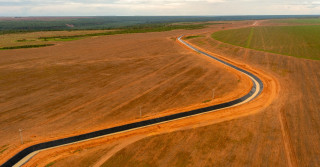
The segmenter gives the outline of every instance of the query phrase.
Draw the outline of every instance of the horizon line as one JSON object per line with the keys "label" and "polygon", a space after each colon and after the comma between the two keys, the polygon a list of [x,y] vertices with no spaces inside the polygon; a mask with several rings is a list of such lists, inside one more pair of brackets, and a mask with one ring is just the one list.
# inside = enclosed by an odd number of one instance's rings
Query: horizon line
{"label": "horizon line", "polygon": [[1,17],[212,17],[231,16],[320,16],[320,14],[287,14],[283,15],[275,14],[244,14],[242,15],[67,15],[63,16],[45,15],[37,15],[19,16],[0,16]]}

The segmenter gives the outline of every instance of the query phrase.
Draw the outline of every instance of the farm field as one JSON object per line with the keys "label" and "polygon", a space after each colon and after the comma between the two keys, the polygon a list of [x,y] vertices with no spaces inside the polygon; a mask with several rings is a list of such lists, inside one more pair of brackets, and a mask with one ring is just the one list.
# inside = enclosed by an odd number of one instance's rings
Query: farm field
{"label": "farm field", "polygon": [[[247,104],[211,113],[107,137],[41,152],[24,166],[187,166],[319,166],[320,142],[319,124],[320,120],[318,109],[320,105],[320,62],[317,47],[318,41],[314,37],[318,31],[315,25],[307,26],[278,27],[275,22],[270,28],[270,20],[262,21],[236,21],[229,24],[218,24],[199,29],[92,37],[67,42],[61,41],[56,45],[42,48],[11,50],[0,50],[0,86],[2,90],[0,96],[0,112],[0,133],[0,162],[22,148],[35,143],[96,130],[116,125],[149,118],[226,101],[245,95],[251,86],[249,79],[211,60],[181,46],[175,39],[184,33],[188,42],[206,51],[254,72],[264,81],[265,89],[258,98]],[[20,145],[18,130],[22,125],[25,144]],[[219,33],[219,38],[229,40],[222,42],[211,37]],[[215,99],[211,101],[212,89],[215,88]],[[277,53],[268,52],[265,48],[276,49]],[[264,40],[266,33],[271,40]],[[140,106],[142,110],[142,119],[139,115]],[[300,47],[291,51],[294,45]],[[291,39],[289,45],[285,38]],[[297,54],[292,55],[279,51]],[[264,48],[257,49],[251,46]],[[305,53],[301,58],[300,53]],[[311,50],[310,55],[307,48]]]}
{"label": "farm field", "polygon": [[23,48],[43,47],[61,43],[62,42],[77,40],[92,37],[111,35],[124,34],[137,33],[156,32],[160,32],[173,30],[178,29],[185,29],[189,30],[196,29],[202,29],[210,25],[219,24],[225,24],[222,22],[197,22],[199,23],[169,24],[148,24],[132,26],[118,29],[106,30],[86,30],[52,31],[26,32],[16,32],[4,34],[0,34],[1,35],[0,42],[0,50],[18,49]]}
{"label": "farm field", "polygon": [[292,19],[284,19],[274,20],[270,20],[270,22],[275,23],[280,23],[295,24],[320,24],[320,18],[318,17],[314,17],[316,18],[308,18]]}
{"label": "farm field", "polygon": [[235,45],[253,49],[286,55],[302,58],[312,59],[316,60],[320,60],[320,25],[312,25],[308,26],[280,26],[252,27],[240,29],[221,31],[212,34],[213,38],[223,42]]}
{"label": "farm field", "polygon": [[[80,166],[94,166],[98,164],[104,166],[111,166],[117,164],[124,166],[237,166],[320,166],[319,157],[320,140],[319,125],[320,119],[318,109],[320,105],[319,89],[320,77],[320,62],[316,60],[303,59],[284,55],[253,50],[224,43],[211,38],[212,32],[217,31],[213,29],[208,32],[199,33],[200,37],[189,38],[189,42],[212,53],[218,54],[224,57],[260,70],[275,80],[279,86],[276,96],[272,97],[271,104],[265,107],[257,106],[248,109],[258,111],[247,116],[221,120],[220,116],[215,117],[217,113],[208,114],[204,117],[195,118],[189,122],[197,120],[197,124],[190,124],[174,131],[167,130],[156,130],[152,133],[137,139],[127,137],[127,141],[114,141],[110,138],[104,141],[109,144],[73,147],[57,150],[53,150],[38,156],[30,164],[34,165],[38,163],[45,165],[51,163],[55,166],[67,166],[74,163]],[[248,108],[235,108],[238,113],[245,112]],[[214,117],[211,121],[205,117]],[[156,128],[162,129],[165,125]],[[191,36],[197,36],[195,32]],[[263,22],[258,26],[263,26]]]}
{"label": "farm field", "polygon": [[[250,80],[242,75],[235,74],[218,64],[213,64],[204,58],[200,58],[187,51],[176,42],[174,37],[182,34],[206,31],[213,29],[220,29],[222,25],[211,25],[211,28],[195,30],[180,30],[158,33],[132,34],[96,37],[66,42],[62,42],[58,45],[41,48],[10,50],[0,50],[1,101],[0,105],[1,149],[0,158],[3,162],[5,157],[11,156],[14,151],[35,143],[92,131],[141,119],[139,115],[139,108],[142,107],[142,119],[151,118],[160,114],[165,114],[179,111],[186,107],[204,105],[234,99],[247,93],[251,89]],[[24,145],[20,144],[18,129],[23,128],[23,135]],[[213,88],[216,88],[215,99],[211,101]],[[240,24],[248,24],[244,22]]]}
{"label": "farm field", "polygon": [[[283,137],[283,141],[288,143],[287,146],[284,142],[284,146],[287,156],[292,160],[291,165],[304,166],[319,166],[319,153],[318,149],[320,145],[318,141],[320,134],[318,130],[320,127],[316,122],[320,121],[318,106],[320,105],[319,91],[320,73],[318,72],[320,67],[320,62],[316,60],[309,60],[283,55],[251,50],[223,43],[212,39],[208,33],[207,38],[196,38],[191,42],[211,51],[225,56],[243,62],[267,72],[276,77],[280,85],[280,90],[279,95],[269,107],[264,110],[261,114],[266,115],[273,113],[278,116],[278,121],[281,124],[275,128],[273,132],[263,131],[257,133],[266,134],[278,133],[276,131],[280,129],[282,134],[286,134],[289,138]],[[260,125],[266,125],[270,123],[261,123]],[[285,41],[284,43],[278,45],[286,45]],[[272,138],[274,142],[278,139]],[[198,41],[202,41],[201,45]],[[238,152],[237,148],[234,152]]]}
{"label": "farm field", "polygon": [[[112,143],[105,145],[97,145],[93,144],[94,148],[86,148],[86,146],[76,146],[70,149],[69,147],[58,149],[59,151],[55,150],[49,151],[38,155],[30,161],[30,165],[40,164],[42,165],[53,164],[53,166],[63,166],[69,164],[74,164],[86,166],[94,164],[98,160],[103,161],[104,160],[102,156],[107,152],[116,148],[119,148]],[[135,131],[131,133],[138,134],[142,133],[144,137],[155,135],[159,133],[175,131],[176,128],[180,129],[185,127],[192,128],[197,128],[197,126],[203,126],[211,124],[217,120],[222,121],[226,119],[241,117],[248,114],[257,112],[266,105],[269,104],[271,99],[267,100],[266,98],[270,95],[270,91],[266,83],[265,92],[258,101],[251,104],[246,107],[236,108],[228,110],[221,112],[203,115],[196,118],[192,118],[185,120],[177,121],[177,123],[173,122],[167,125],[161,125],[153,127],[151,130],[139,131],[137,132]],[[211,32],[217,30],[222,29],[222,25],[214,25],[217,27],[214,27],[202,30],[193,30],[189,32],[191,34],[205,32]],[[164,35],[160,38],[169,38],[173,35],[180,35],[188,32],[184,30],[178,30],[180,31],[167,32],[159,33]],[[196,57],[202,59],[202,57],[187,50],[183,47],[179,46],[185,52],[195,56]],[[230,24],[230,27],[234,26],[235,27],[248,25],[248,22],[243,22],[244,23]],[[130,139],[126,140],[123,136],[124,143],[130,143],[133,141]],[[103,141],[98,141],[98,143],[108,143],[111,141],[104,141],[104,139],[100,139]],[[219,64],[213,62],[209,63],[214,66],[219,65]],[[98,154],[94,151],[97,151],[104,154]],[[220,77],[219,83],[223,81]],[[217,97],[219,101],[220,101],[221,97]],[[113,139],[107,138],[107,140],[113,140]],[[62,155],[57,157],[56,154]],[[222,97],[229,97],[227,95]],[[194,122],[198,122],[195,125]],[[142,34],[145,36],[147,34]],[[208,60],[205,58],[206,62]],[[214,75],[209,77],[214,77]],[[242,83],[242,80],[239,81]],[[77,158],[72,157],[76,156]],[[249,22],[251,24],[253,22]],[[50,158],[46,157],[49,156]]]}
{"label": "farm field", "polygon": [[26,45],[35,45],[52,43],[56,43],[58,42],[53,40],[49,41],[46,41],[38,38],[44,37],[63,36],[70,36],[88,34],[107,32],[109,30],[86,30],[82,31],[80,30],[78,31],[46,31],[36,32],[22,33],[2,34],[0,40],[0,48],[5,47],[21,46]]}

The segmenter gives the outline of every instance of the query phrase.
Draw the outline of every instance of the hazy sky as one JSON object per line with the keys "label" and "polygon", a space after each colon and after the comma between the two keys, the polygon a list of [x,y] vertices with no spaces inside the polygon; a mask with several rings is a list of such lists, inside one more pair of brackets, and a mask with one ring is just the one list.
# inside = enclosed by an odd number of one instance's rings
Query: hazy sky
{"label": "hazy sky", "polygon": [[124,15],[128,16],[139,15],[249,15],[253,15],[292,14],[320,14],[320,0],[92,0],[88,1],[82,0],[0,0],[0,16],[91,16]]}

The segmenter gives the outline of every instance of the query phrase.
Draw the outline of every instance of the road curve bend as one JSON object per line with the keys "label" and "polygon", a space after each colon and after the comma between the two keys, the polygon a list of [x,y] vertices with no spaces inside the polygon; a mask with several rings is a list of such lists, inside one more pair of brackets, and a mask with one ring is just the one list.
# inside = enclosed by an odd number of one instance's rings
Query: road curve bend
{"label": "road curve bend", "polygon": [[183,36],[179,36],[178,41],[191,49],[199,53],[209,57],[225,65],[237,70],[242,73],[243,73],[249,77],[253,83],[253,86],[249,93],[244,96],[234,100],[227,102],[211,106],[206,107],[183,112],[161,117],[137,122],[114,127],[101,130],[79,135],[56,140],[46,142],[37,144],[26,148],[16,154],[3,164],[0,166],[2,167],[21,166],[30,160],[34,156],[41,151],[53,148],[72,144],[90,140],[114,134],[154,125],[172,121],[175,120],[197,115],[216,111],[221,109],[233,107],[250,101],[258,96],[262,92],[263,88],[263,83],[258,77],[251,73],[213,56],[209,54],[199,50],[182,40]]}

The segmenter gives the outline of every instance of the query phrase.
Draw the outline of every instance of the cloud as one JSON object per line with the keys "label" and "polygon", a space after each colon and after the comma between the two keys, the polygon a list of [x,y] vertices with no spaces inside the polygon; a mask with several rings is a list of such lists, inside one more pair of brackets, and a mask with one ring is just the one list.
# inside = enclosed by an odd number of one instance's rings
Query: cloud
{"label": "cloud", "polygon": [[61,16],[66,15],[70,16],[97,15],[238,15],[261,14],[319,14],[320,1],[310,0],[281,0],[283,1],[275,0],[93,0],[89,1],[85,0],[10,0],[0,0],[0,15],[5,16],[38,16],[42,15],[51,16]]}

